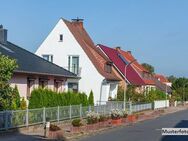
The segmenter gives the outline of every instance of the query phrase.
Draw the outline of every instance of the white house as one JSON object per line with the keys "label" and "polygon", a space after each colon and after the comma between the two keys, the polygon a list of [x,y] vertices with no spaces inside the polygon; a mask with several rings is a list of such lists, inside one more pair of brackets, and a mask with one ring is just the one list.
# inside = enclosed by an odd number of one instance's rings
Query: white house
{"label": "white house", "polygon": [[86,31],[83,26],[83,19],[73,19],[71,22],[61,18],[47,37],[39,47],[36,52],[36,54],[62,67],[66,68],[70,71],[76,74],[81,78],[78,83],[78,79],[68,79],[68,88],[76,89],[89,95],[90,91],[93,90],[95,103],[98,101],[107,101],[109,97],[116,97],[118,84],[120,77],[114,68],[111,61],[96,47]]}

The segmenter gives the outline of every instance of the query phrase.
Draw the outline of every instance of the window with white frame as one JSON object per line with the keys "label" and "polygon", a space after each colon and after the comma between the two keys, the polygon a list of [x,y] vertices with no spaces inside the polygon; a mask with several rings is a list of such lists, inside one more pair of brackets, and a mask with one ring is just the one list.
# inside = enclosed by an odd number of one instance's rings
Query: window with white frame
{"label": "window with white frame", "polygon": [[79,56],[72,55],[74,56],[71,55],[69,56],[68,57],[68,70],[76,74],[79,74]]}
{"label": "window with white frame", "polygon": [[44,57],[42,58],[50,62],[53,62],[53,55],[45,54],[41,56]]}

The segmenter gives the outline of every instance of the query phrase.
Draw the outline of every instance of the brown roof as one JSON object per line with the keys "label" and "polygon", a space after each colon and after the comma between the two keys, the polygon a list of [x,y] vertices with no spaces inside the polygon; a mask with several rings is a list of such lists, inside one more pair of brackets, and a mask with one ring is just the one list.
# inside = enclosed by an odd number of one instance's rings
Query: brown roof
{"label": "brown roof", "polygon": [[169,83],[168,79],[164,76],[159,74],[156,74],[154,75],[155,77],[156,78],[163,83]]}
{"label": "brown roof", "polygon": [[119,81],[120,80],[119,78],[112,69],[112,73],[107,73],[104,69],[105,62],[106,63],[110,61],[98,48],[96,48],[94,43],[86,31],[83,26],[83,23],[77,22],[71,22],[64,19],[62,19],[69,29],[71,33],[72,33],[75,38],[87,55],[91,61],[94,65],[95,67],[102,76],[109,80],[115,80]]}
{"label": "brown roof", "polygon": [[[127,51],[128,52],[121,50],[118,51],[130,62],[134,60],[135,60],[135,59],[131,53]],[[134,68],[138,71],[145,72],[150,72],[144,68],[140,63],[139,64],[137,60],[136,62],[133,63]]]}

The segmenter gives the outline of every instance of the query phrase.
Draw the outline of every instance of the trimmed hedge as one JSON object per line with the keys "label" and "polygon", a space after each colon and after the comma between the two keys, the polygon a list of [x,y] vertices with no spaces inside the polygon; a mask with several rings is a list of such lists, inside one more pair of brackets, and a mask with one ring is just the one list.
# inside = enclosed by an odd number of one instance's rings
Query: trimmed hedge
{"label": "trimmed hedge", "polygon": [[94,97],[92,89],[89,95],[89,98],[88,99],[89,105],[94,106]]}
{"label": "trimmed hedge", "polygon": [[82,104],[84,106],[88,106],[88,99],[86,94],[84,93],[80,93],[68,92],[58,93],[49,89],[37,88],[39,89],[34,89],[31,94],[31,96],[29,100],[29,108],[31,109],[36,108],[49,107],[64,106],[73,105],[77,105]]}

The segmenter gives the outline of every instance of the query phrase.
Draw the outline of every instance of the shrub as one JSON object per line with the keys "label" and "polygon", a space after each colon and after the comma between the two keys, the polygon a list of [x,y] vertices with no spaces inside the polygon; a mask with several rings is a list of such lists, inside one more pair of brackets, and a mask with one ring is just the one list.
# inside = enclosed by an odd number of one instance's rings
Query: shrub
{"label": "shrub", "polygon": [[165,100],[166,98],[166,94],[163,92],[157,89],[155,90],[151,90],[147,96],[146,97],[146,101],[149,102],[153,102],[155,100]]}
{"label": "shrub", "polygon": [[75,127],[79,127],[82,126],[81,119],[75,119],[72,121],[72,125]]}
{"label": "shrub", "polygon": [[25,99],[23,98],[25,97],[23,97],[20,104],[20,108],[23,110],[25,110],[27,108],[27,104]]}
{"label": "shrub", "polygon": [[57,131],[62,129],[56,125],[52,124],[50,124],[50,131]]}
{"label": "shrub", "polygon": [[94,99],[93,92],[92,89],[89,95],[88,101],[89,105],[94,106]]}
{"label": "shrub", "polygon": [[87,123],[89,124],[93,124],[98,122],[100,117],[100,115],[99,114],[92,111],[90,112],[88,112],[86,116],[87,118]]}
{"label": "shrub", "polygon": [[100,115],[99,120],[99,122],[103,122],[108,120],[108,116],[102,115]]}
{"label": "shrub", "polygon": [[39,88],[38,89],[34,89],[31,94],[31,96],[29,100],[29,108],[31,109],[36,108],[49,107],[64,106],[73,105],[77,105],[82,104],[84,106],[88,106],[88,102],[87,95],[84,93],[80,93],[68,92],[58,93],[53,91],[49,89],[45,89]]}
{"label": "shrub", "polygon": [[122,116],[123,118],[127,118],[128,115],[126,111],[123,110],[122,112]]}
{"label": "shrub", "polygon": [[1,55],[0,53],[0,110],[4,110],[11,109],[13,106],[13,108],[17,108],[16,101],[15,103],[14,101],[12,106],[12,101],[14,98],[14,96],[12,94],[12,87],[11,89],[10,84],[9,82],[13,74],[13,72],[18,66],[16,62],[16,60],[12,59],[7,56]]}
{"label": "shrub", "polygon": [[15,102],[18,109],[20,106],[20,97],[19,92],[17,86],[16,84],[13,90],[13,94],[15,99]]}
{"label": "shrub", "polygon": [[114,119],[120,119],[121,118],[123,114],[121,110],[117,109],[112,109],[111,114],[111,118]]}

